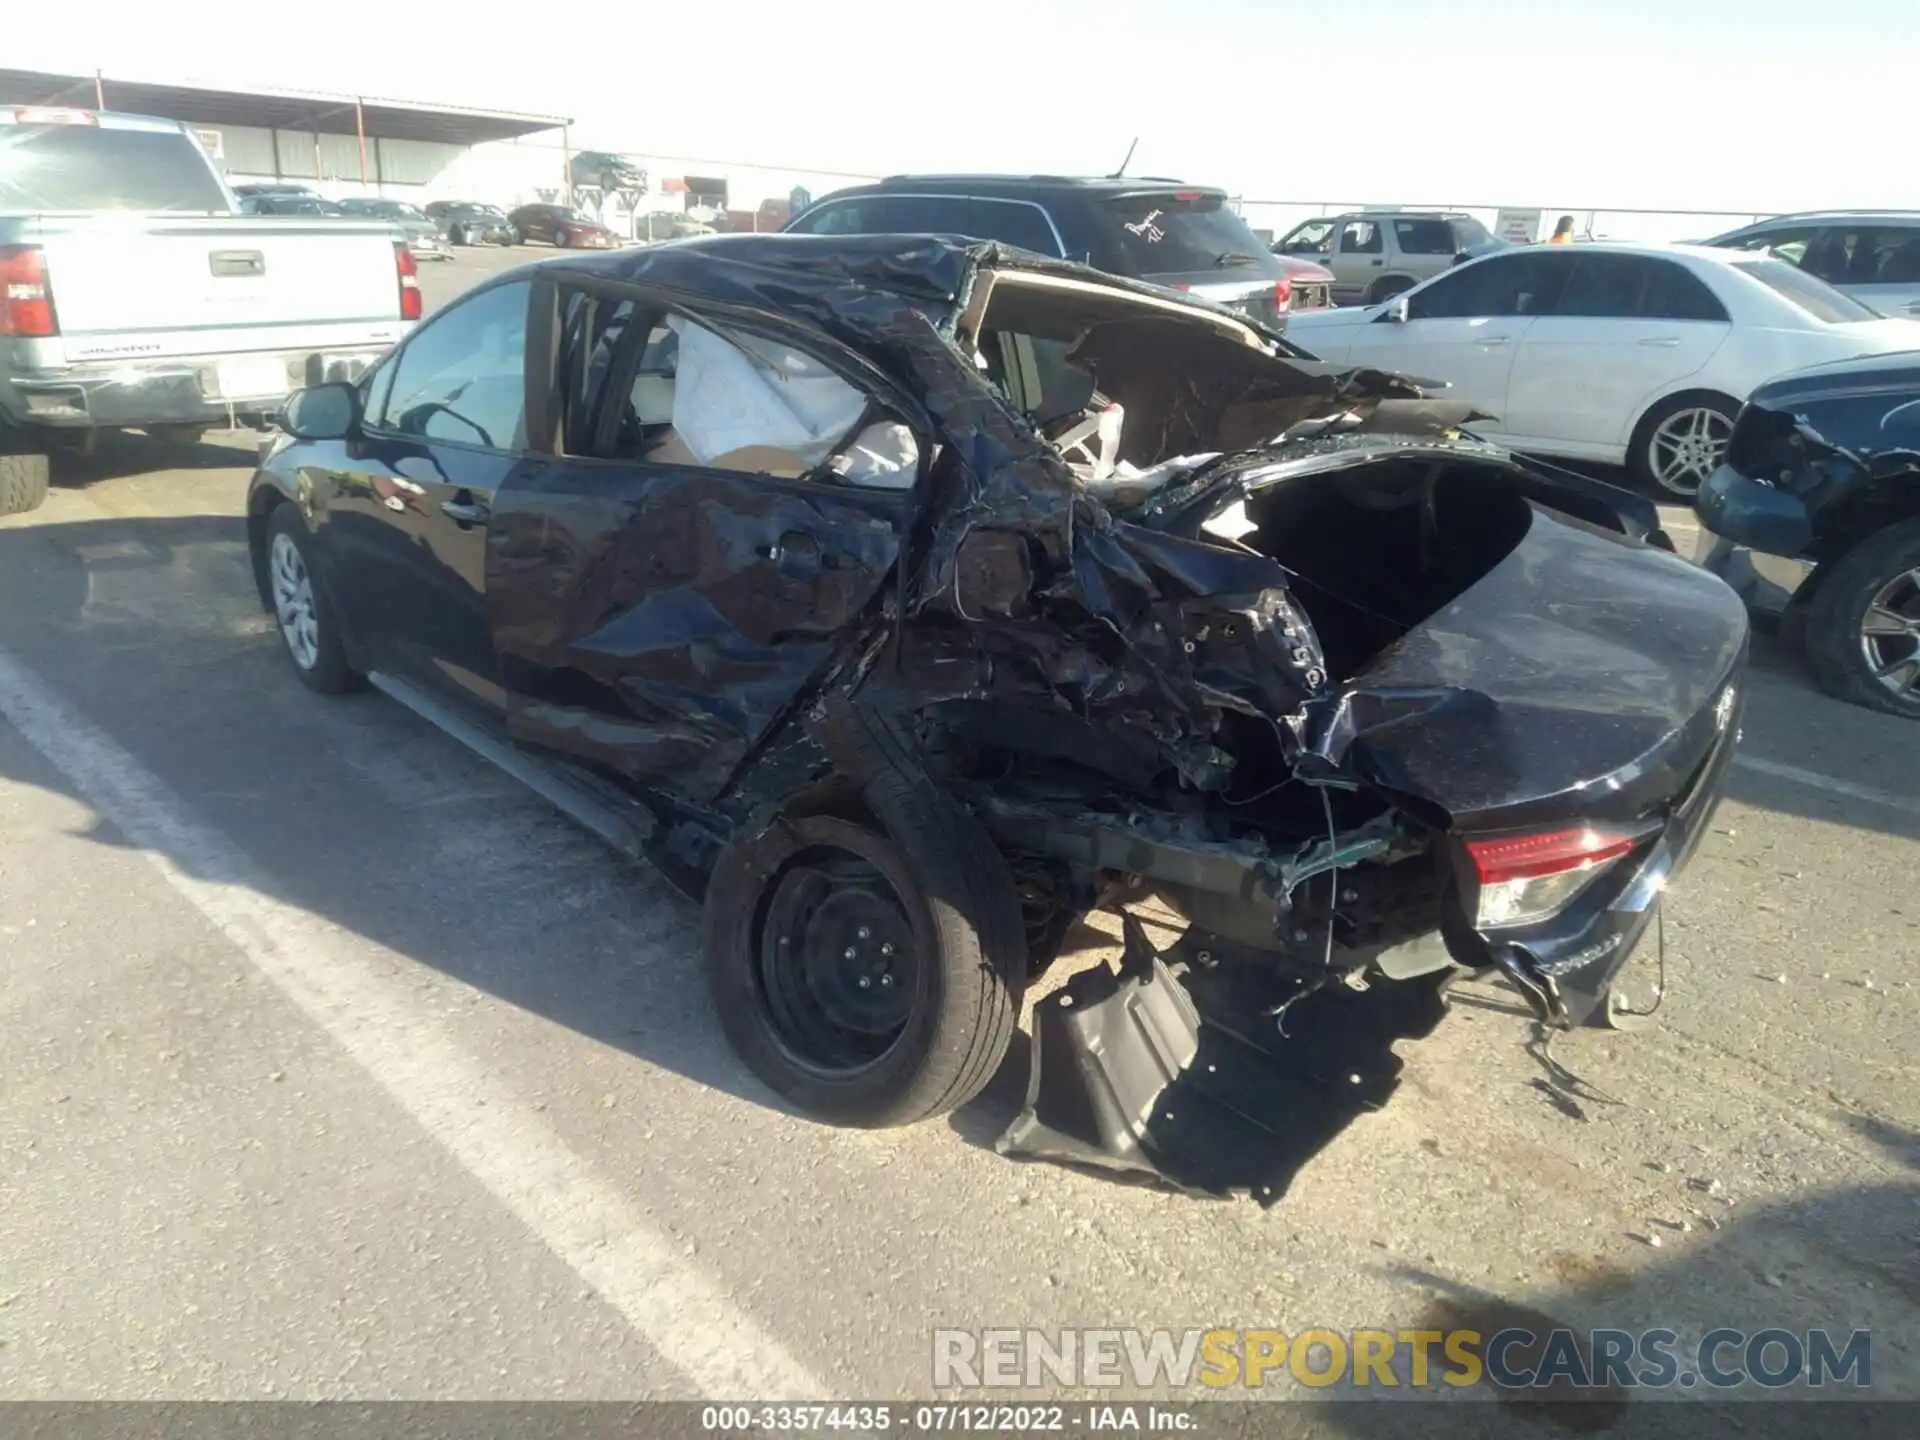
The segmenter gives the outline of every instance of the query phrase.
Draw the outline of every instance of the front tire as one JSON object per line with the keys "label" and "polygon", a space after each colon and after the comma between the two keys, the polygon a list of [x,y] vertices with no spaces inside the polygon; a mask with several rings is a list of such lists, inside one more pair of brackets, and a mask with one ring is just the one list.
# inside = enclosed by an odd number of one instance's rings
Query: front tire
{"label": "front tire", "polygon": [[313,543],[293,504],[276,506],[267,525],[265,562],[268,593],[285,650],[301,682],[316,693],[339,694],[358,688],[360,678],[347,663],[334,610],[318,580],[313,562]]}
{"label": "front tire", "polygon": [[1653,407],[1636,426],[1629,447],[1629,469],[1642,485],[1676,499],[1691,501],[1699,487],[1723,460],[1740,405],[1728,396],[1700,390],[1673,396]]}
{"label": "front tire", "polygon": [[705,944],[710,988],[724,1033],[749,1068],[784,1100],[825,1123],[861,1127],[906,1126],[951,1111],[976,1096],[1000,1067],[1017,1022],[1027,952],[1018,901],[996,846],[966,812],[894,771],[869,785],[866,797],[881,827],[822,814],[782,819],[730,847],[711,876],[705,906]]}
{"label": "front tire", "polygon": [[1920,720],[1920,518],[1891,526],[1866,539],[1825,568],[1806,607],[1801,638],[1807,663],[1818,685],[1829,694],[1862,707]]}

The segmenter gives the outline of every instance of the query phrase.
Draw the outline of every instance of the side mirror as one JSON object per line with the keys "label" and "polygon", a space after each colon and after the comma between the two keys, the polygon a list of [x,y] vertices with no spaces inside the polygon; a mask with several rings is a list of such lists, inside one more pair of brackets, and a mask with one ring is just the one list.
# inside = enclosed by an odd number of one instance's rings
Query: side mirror
{"label": "side mirror", "polygon": [[288,398],[278,417],[279,427],[299,440],[319,441],[344,439],[354,433],[360,422],[359,397],[355,386],[338,382],[323,384],[297,391]]}
{"label": "side mirror", "polygon": [[1403,324],[1409,320],[1409,307],[1407,298],[1403,295],[1397,295],[1385,301],[1375,319],[1380,322]]}

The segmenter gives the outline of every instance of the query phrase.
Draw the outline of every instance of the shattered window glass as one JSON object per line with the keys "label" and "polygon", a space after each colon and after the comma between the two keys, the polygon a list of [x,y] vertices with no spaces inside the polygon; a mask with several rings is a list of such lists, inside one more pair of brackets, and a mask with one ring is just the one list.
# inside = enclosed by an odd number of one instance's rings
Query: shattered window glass
{"label": "shattered window glass", "polygon": [[417,330],[397,354],[391,389],[375,427],[441,442],[504,450],[524,449],[525,339],[530,283],[523,281],[489,287],[450,307]]}

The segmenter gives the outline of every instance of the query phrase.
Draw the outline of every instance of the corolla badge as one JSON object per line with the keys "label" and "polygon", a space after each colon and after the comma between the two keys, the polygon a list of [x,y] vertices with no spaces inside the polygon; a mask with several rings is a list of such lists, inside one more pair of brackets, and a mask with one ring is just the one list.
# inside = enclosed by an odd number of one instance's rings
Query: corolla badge
{"label": "corolla badge", "polygon": [[1735,704],[1736,698],[1735,688],[1730,685],[1721,692],[1714,705],[1714,715],[1717,732],[1724,732],[1729,725]]}

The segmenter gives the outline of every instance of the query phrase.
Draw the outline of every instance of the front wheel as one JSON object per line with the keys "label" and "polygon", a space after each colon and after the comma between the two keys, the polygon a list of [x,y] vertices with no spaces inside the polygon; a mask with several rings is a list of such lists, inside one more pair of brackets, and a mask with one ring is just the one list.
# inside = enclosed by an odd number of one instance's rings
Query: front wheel
{"label": "front wheel", "polygon": [[1864,540],[1816,575],[1814,595],[1807,601],[1801,635],[1806,661],[1816,681],[1827,693],[1860,706],[1920,720],[1920,518],[1891,526]]}
{"label": "front wheel", "polygon": [[320,694],[338,694],[357,688],[359,679],[346,660],[334,611],[316,577],[312,560],[312,541],[292,504],[282,504],[274,510],[267,528],[266,568],[269,594],[285,649],[302,683]]}
{"label": "front wheel", "polygon": [[1629,465],[1637,480],[1677,499],[1691,500],[1699,487],[1723,460],[1740,406],[1728,397],[1708,392],[1696,392],[1669,398],[1650,410],[1637,426],[1630,447]]}
{"label": "front wheel", "polygon": [[782,1098],[818,1120],[844,1126],[881,1127],[915,1123],[955,1109],[981,1091],[1001,1064],[1016,1025],[1026,961],[1020,906],[997,849],[967,813],[893,774],[869,786],[868,800],[883,818],[878,827],[820,814],[781,820],[733,845],[716,867],[706,896],[705,945],[710,987],[722,1028],[747,1066]]}

